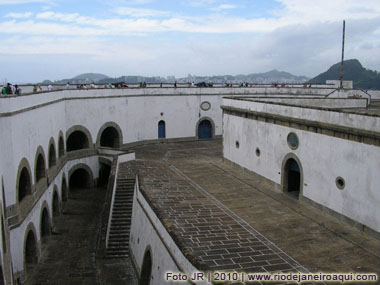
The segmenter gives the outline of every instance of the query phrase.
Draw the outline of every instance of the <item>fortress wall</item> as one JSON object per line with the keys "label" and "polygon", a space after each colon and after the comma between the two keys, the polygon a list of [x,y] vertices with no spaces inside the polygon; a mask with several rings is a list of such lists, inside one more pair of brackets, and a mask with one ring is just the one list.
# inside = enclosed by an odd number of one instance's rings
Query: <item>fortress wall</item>
{"label": "fortress wall", "polygon": [[223,106],[228,106],[245,110],[249,110],[255,112],[273,114],[280,116],[284,116],[304,120],[308,120],[328,124],[338,125],[343,127],[364,130],[372,132],[380,132],[380,117],[372,115],[356,114],[342,111],[338,109],[334,110],[328,110],[321,108],[311,107],[287,106],[262,102],[250,102],[246,100],[236,100],[225,98],[223,101]]}
{"label": "fortress wall", "polygon": [[[380,193],[377,188],[380,183],[380,154],[378,146],[316,132],[305,129],[288,127],[284,122],[280,124],[224,113],[223,126],[224,124],[223,147],[224,157],[229,160],[274,182],[281,190],[283,184],[284,174],[284,165],[287,158],[295,157],[299,160],[303,175],[303,183],[301,179],[301,192],[303,196],[325,207],[375,231],[380,233],[380,214],[378,207],[380,200]],[[294,132],[299,140],[299,146],[296,150],[292,150],[287,143],[287,137],[290,132]],[[264,107],[259,103],[250,102],[250,109],[261,108],[261,112],[270,112],[272,106]],[[336,180],[339,176],[345,180],[345,186],[343,190],[337,188]],[[290,116],[296,116],[291,110],[287,113],[281,112]],[[260,148],[260,156],[256,156],[256,148]],[[239,144],[239,149],[236,145],[237,140]],[[282,106],[274,106],[278,109]],[[314,110],[308,110],[311,114]],[[363,125],[367,122],[363,120]]]}
{"label": "fortress wall", "polygon": [[24,269],[24,241],[28,232],[26,232],[29,225],[33,224],[35,231],[39,250],[41,243],[40,228],[40,224],[42,211],[42,207],[45,202],[47,203],[50,220],[50,224],[53,225],[53,209],[52,205],[53,201],[53,191],[56,186],[60,203],[60,209],[62,204],[62,178],[65,177],[67,186],[68,188],[69,180],[68,173],[73,166],[80,164],[86,164],[91,170],[94,178],[98,178],[99,169],[98,156],[93,156],[84,158],[68,161],[51,183],[30,212],[24,221],[17,227],[10,231],[11,248],[10,248],[12,256],[13,270],[17,275],[22,273]]}
{"label": "fortress wall", "polygon": [[303,106],[307,107],[310,106],[324,108],[367,108],[367,99],[341,99],[336,98],[332,99],[320,98],[304,98],[296,97],[298,98],[292,97],[280,98],[266,97],[261,98],[254,98],[251,100],[258,101],[269,102],[286,104],[299,106]]}
{"label": "fortress wall", "polygon": [[[180,273],[190,276],[194,273],[198,271],[183,254],[169,234],[164,226],[149,205],[141,193],[137,182],[135,186],[134,198],[133,205],[132,220],[129,245],[130,243],[131,258],[137,273],[140,277],[144,256],[147,250],[150,250],[152,258],[152,275],[151,284],[173,284],[178,282],[169,281],[165,280],[167,272]],[[190,282],[182,281],[181,284],[191,284]],[[197,282],[197,284],[210,284],[206,282]]]}

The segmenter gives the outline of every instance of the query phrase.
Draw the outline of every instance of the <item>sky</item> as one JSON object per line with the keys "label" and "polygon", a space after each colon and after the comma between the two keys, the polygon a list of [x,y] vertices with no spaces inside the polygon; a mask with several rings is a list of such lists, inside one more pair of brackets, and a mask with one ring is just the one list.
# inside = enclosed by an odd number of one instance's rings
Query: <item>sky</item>
{"label": "sky", "polygon": [[114,77],[128,75],[185,77],[189,74],[196,75],[232,75],[264,72],[275,69],[313,78],[341,59],[342,23],[346,19],[346,34],[345,59],[357,58],[367,68],[380,71],[380,0],[374,0],[167,0],[0,0],[0,80],[16,83],[37,82],[45,79],[56,80],[70,78],[82,73],[92,72],[101,73]]}

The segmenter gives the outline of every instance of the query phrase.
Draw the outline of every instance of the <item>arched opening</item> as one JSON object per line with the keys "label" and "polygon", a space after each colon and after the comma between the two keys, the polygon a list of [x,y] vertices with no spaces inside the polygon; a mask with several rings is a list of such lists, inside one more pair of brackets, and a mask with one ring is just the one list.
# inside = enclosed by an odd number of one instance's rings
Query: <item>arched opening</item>
{"label": "arched opening", "polygon": [[54,144],[51,144],[49,148],[48,163],[48,167],[51,168],[51,167],[56,165],[56,152]]}
{"label": "arched opening", "polygon": [[77,189],[83,188],[87,188],[91,186],[91,177],[89,173],[84,169],[82,168],[78,168],[80,169],[76,169],[71,175],[69,179],[69,185],[70,191],[74,191]]}
{"label": "arched opening", "polygon": [[36,167],[36,183],[40,180],[45,177],[45,172],[46,170],[45,165],[45,161],[43,155],[40,153],[37,158]]}
{"label": "arched opening", "polygon": [[65,178],[62,179],[61,191],[62,197],[62,201],[67,201],[68,195],[67,186]]}
{"label": "arched opening", "polygon": [[73,151],[82,149],[89,148],[89,141],[85,133],[81,131],[77,130],[77,131],[72,132],[67,139],[66,148],[67,146],[67,151]]}
{"label": "arched opening", "polygon": [[35,236],[33,230],[29,230],[25,244],[24,253],[24,257],[26,268],[27,271],[33,268],[33,266],[37,264],[38,263],[37,244]]}
{"label": "arched opening", "polygon": [[28,195],[32,194],[31,193],[31,180],[29,172],[27,168],[25,167],[23,167],[20,174],[18,184],[18,198],[19,202]]}
{"label": "arched opening", "polygon": [[198,126],[198,139],[211,139],[212,137],[212,124],[209,119],[205,119],[200,122]]}
{"label": "arched opening", "polygon": [[41,238],[43,238],[51,234],[51,229],[49,215],[47,209],[48,208],[44,208],[41,215],[40,228],[40,234]]}
{"label": "arched opening", "polygon": [[62,136],[59,137],[58,149],[58,153],[59,157],[65,156],[64,155],[64,141]]}
{"label": "arched opening", "polygon": [[158,138],[166,138],[166,130],[165,121],[161,120],[160,122],[159,120],[158,127]]}
{"label": "arched opening", "polygon": [[5,284],[4,279],[3,269],[1,265],[0,268],[0,285],[1,285]]}
{"label": "arched opening", "polygon": [[3,253],[6,253],[7,251],[7,244],[5,232],[5,227],[4,218],[5,217],[1,216],[1,226],[2,236],[1,234],[2,240],[2,245]]}
{"label": "arched opening", "polygon": [[55,217],[60,215],[60,211],[59,198],[57,192],[58,191],[54,191],[53,195],[52,208],[53,216]]}
{"label": "arched opening", "polygon": [[301,172],[300,167],[296,160],[292,158],[289,158],[286,162],[284,168],[284,176],[283,183],[284,191],[298,198],[299,196],[301,184]]}
{"label": "arched opening", "polygon": [[100,165],[98,185],[100,186],[104,186],[108,184],[109,177],[111,169],[111,167],[109,165],[102,163]]}
{"label": "arched opening", "polygon": [[140,280],[139,285],[148,285],[150,284],[152,269],[152,260],[150,250],[147,250],[145,253],[143,260],[143,264],[142,264]]}
{"label": "arched opening", "polygon": [[111,126],[110,126],[103,130],[103,131],[100,138],[100,146],[108,147],[113,148],[119,148],[120,146],[120,138],[119,133],[117,129]]}

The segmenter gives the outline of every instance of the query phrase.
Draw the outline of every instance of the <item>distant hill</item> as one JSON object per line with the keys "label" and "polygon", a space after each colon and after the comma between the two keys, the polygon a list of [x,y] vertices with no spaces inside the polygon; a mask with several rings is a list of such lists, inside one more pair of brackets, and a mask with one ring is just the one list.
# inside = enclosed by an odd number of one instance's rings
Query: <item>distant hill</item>
{"label": "distant hill", "polygon": [[[354,88],[363,89],[380,89],[380,74],[376,71],[371,70],[364,68],[360,62],[356,59],[352,59],[344,61],[344,71],[343,80],[352,80],[354,84]],[[340,76],[341,67],[341,63],[339,62],[330,67],[327,71],[320,74],[307,82],[309,84],[319,84],[324,83],[328,80],[338,80]]]}
{"label": "distant hill", "polygon": [[84,73],[79,75],[78,75],[72,78],[72,80],[92,80],[96,82],[100,80],[110,78],[109,76],[103,74],[97,73]]}
{"label": "distant hill", "polygon": [[48,84],[67,84],[65,83],[69,82],[72,84],[85,84],[94,82],[97,83],[101,80],[105,80],[110,79],[110,77],[106,75],[98,73],[83,73],[72,78],[53,81],[48,80],[44,80],[41,84],[45,85]]}
{"label": "distant hill", "polygon": [[42,84],[65,84],[69,82],[72,84],[85,84],[93,82],[99,84],[124,82],[129,83],[138,83],[142,82],[151,83],[174,83],[175,80],[179,83],[196,82],[211,82],[219,84],[230,83],[236,83],[243,82],[263,84],[278,83],[303,83],[310,78],[303,76],[297,76],[287,72],[274,70],[263,73],[254,73],[246,75],[242,74],[234,76],[232,75],[219,75],[205,76],[189,75],[183,78],[176,78],[172,76],[166,78],[158,76],[149,77],[141,76],[123,76],[112,78],[104,74],[92,73],[86,73],[78,75],[70,79],[57,80],[53,82],[49,80],[45,80]]}

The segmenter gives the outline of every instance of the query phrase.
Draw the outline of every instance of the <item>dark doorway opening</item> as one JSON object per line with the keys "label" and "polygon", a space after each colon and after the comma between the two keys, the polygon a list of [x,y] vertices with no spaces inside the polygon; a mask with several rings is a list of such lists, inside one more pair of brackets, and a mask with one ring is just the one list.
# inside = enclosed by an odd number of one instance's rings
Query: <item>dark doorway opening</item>
{"label": "dark doorway opening", "polygon": [[210,121],[208,120],[204,120],[200,122],[198,126],[198,138],[201,139],[211,139],[212,137],[212,125]]}
{"label": "dark doorway opening", "polygon": [[21,172],[19,180],[18,194],[18,198],[19,202],[26,196],[31,194],[31,181],[29,173],[27,169],[27,168],[24,167]]}
{"label": "dark doorway opening", "polygon": [[52,144],[49,149],[48,166],[50,168],[55,165],[56,165],[56,153],[54,145]]}
{"label": "dark doorway opening", "polygon": [[165,121],[161,120],[160,122],[159,120],[158,127],[158,138],[166,138],[166,130]]}
{"label": "dark doorway opening", "polygon": [[100,146],[108,147],[113,148],[119,148],[120,146],[120,137],[118,131],[113,127],[108,127],[102,132],[100,140]]}
{"label": "dark doorway opening", "polygon": [[65,156],[64,155],[64,142],[62,137],[59,137],[58,153],[59,157]]}
{"label": "dark doorway opening", "polygon": [[50,222],[48,212],[46,208],[44,208],[42,213],[41,220],[41,227],[40,231],[42,232],[40,234],[41,236],[43,242],[44,240],[43,238],[49,235],[50,235],[51,231]]}
{"label": "dark doorway opening", "polygon": [[70,177],[69,181],[69,185],[70,191],[75,191],[75,189],[82,188],[86,188],[91,187],[91,179],[89,174],[85,169],[81,168],[80,168],[76,170],[75,170]]}
{"label": "dark doorway opening", "polygon": [[53,201],[52,206],[53,216],[55,217],[60,215],[60,209],[59,198],[57,192],[58,191],[54,191],[53,197]]}
{"label": "dark doorway opening", "polygon": [[36,170],[36,182],[37,182],[41,179],[45,177],[45,162],[44,158],[42,154],[39,154],[37,159]]}
{"label": "dark doorway opening", "polygon": [[139,285],[148,285],[150,284],[152,269],[152,263],[151,254],[149,250],[145,253],[143,260]]}
{"label": "dark doorway opening", "polygon": [[37,245],[35,236],[33,231],[29,229],[25,246],[24,253],[26,269],[28,271],[32,269],[38,262]]}
{"label": "dark doorway opening", "polygon": [[62,201],[67,201],[68,197],[68,193],[67,188],[66,181],[63,177],[61,190],[62,196]]}
{"label": "dark doorway opening", "polygon": [[292,158],[288,159],[285,165],[285,191],[292,195],[293,196],[299,198],[301,178],[300,168],[297,162],[297,161]]}
{"label": "dark doorway opening", "polygon": [[108,184],[109,176],[111,171],[111,167],[108,165],[101,163],[100,165],[99,176],[98,185],[101,186],[106,186]]}
{"label": "dark doorway opening", "polygon": [[73,151],[82,149],[89,148],[89,142],[87,137],[85,133],[81,131],[74,131],[74,132],[70,134],[67,140],[66,147],[67,147],[67,151]]}

